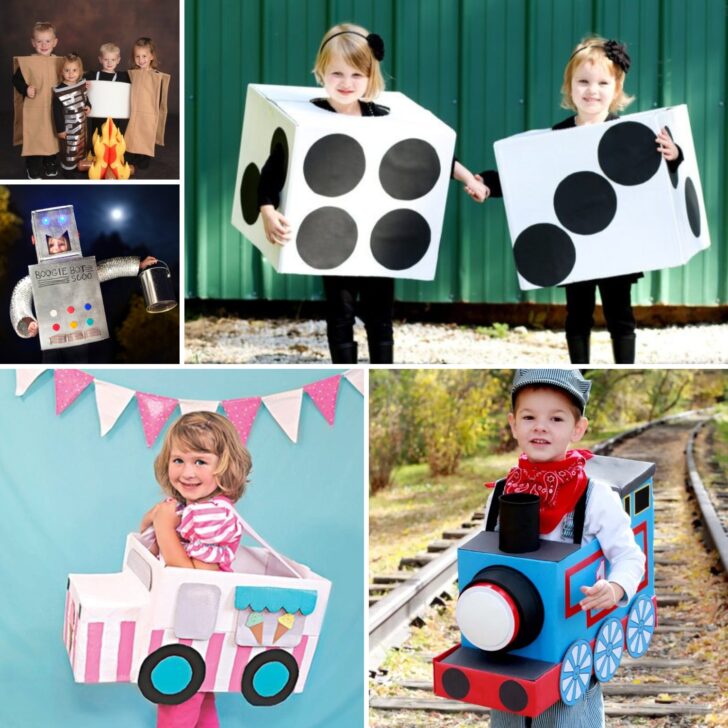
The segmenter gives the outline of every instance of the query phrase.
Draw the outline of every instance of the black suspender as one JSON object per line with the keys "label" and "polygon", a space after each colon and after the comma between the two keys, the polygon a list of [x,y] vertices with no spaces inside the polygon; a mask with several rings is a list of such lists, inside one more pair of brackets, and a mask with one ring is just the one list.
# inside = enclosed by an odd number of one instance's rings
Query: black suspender
{"label": "black suspender", "polygon": [[[587,496],[589,491],[589,483],[587,487],[577,503],[573,512],[573,543],[580,545],[582,540],[584,525]],[[507,479],[503,478],[496,482],[489,510],[486,516],[485,531],[494,531],[498,520],[499,510],[499,498],[503,493]]]}

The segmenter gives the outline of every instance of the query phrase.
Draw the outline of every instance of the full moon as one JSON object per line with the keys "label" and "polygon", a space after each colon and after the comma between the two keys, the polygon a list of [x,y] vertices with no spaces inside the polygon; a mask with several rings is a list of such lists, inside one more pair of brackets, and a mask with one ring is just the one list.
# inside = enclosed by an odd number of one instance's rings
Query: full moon
{"label": "full moon", "polygon": [[118,221],[122,220],[124,216],[123,214],[123,210],[122,209],[117,207],[118,208],[113,208],[110,213],[110,216],[112,220]]}

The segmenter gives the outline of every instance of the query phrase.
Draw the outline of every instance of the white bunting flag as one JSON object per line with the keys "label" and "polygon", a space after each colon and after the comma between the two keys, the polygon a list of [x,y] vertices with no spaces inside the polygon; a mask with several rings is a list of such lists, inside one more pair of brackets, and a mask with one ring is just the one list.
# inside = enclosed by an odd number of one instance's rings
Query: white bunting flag
{"label": "white bunting flag", "polygon": [[303,388],[297,389],[261,397],[263,402],[270,413],[282,429],[295,444],[297,441],[303,393]]}
{"label": "white bunting flag", "polygon": [[15,395],[20,396],[24,394],[30,386],[46,369],[42,368],[18,368],[16,371],[16,386]]}
{"label": "white bunting flag", "polygon": [[199,411],[216,412],[220,403],[219,401],[198,400],[180,399],[179,404],[180,410],[183,415],[187,413]]}
{"label": "white bunting flag", "polygon": [[97,410],[99,418],[101,437],[105,436],[113,427],[128,404],[134,395],[135,391],[125,387],[96,379],[94,381]]}
{"label": "white bunting flag", "polygon": [[364,394],[364,370],[360,368],[358,369],[353,369],[349,370],[344,373],[345,378],[362,394]]}

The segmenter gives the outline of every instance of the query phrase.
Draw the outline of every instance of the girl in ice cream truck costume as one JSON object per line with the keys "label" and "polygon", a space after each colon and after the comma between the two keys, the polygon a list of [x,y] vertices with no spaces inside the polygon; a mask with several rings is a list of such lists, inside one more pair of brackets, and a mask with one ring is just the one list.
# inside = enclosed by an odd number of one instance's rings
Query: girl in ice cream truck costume
{"label": "girl in ice cream truck costume", "polygon": [[[575,111],[574,115],[554,125],[553,130],[612,121],[618,118],[616,112],[625,109],[635,98],[625,93],[624,82],[632,61],[623,43],[595,36],[583,38],[574,50],[565,67],[562,88],[562,107]],[[611,337],[615,363],[629,364],[635,362],[636,324],[631,301],[631,285],[644,275],[635,273],[565,284],[567,314],[565,328],[569,355],[571,363],[588,364],[590,354],[590,341],[597,286],[600,292],[605,320]],[[683,159],[682,152],[664,127],[655,138],[658,152],[663,156],[671,173],[675,172]],[[502,193],[498,171],[488,170],[476,176],[485,182],[488,196],[501,197]]]}
{"label": "girl in ice cream truck costume", "polygon": [[[324,35],[318,51],[313,71],[317,81],[324,89],[327,97],[313,100],[316,106],[330,112],[357,116],[376,117],[389,115],[389,108],[373,102],[384,89],[384,81],[380,66],[384,56],[384,43],[381,37],[357,25],[345,23],[331,27]],[[394,278],[383,277],[323,276],[326,306],[327,338],[333,363],[356,363],[358,359],[353,333],[355,315],[360,315],[366,327],[370,363],[393,363],[393,322]],[[288,221],[278,210],[285,174],[282,150],[277,146],[263,167],[259,187],[258,202],[266,237],[272,244],[283,245],[291,239],[292,230]],[[485,198],[485,186],[458,161],[454,161],[452,176],[464,184],[466,193],[481,203]]]}
{"label": "girl in ice cream truck costume", "polygon": [[[155,475],[167,498],[151,508],[143,517],[140,530],[152,543],[151,550],[161,556],[167,566],[232,572],[231,564],[243,534],[242,526],[233,505],[244,493],[252,463],[250,455],[231,422],[219,414],[208,412],[191,412],[180,417],[167,432],[161,451],[155,461]],[[158,704],[157,728],[214,728],[219,726],[213,692],[199,692],[179,705]]]}

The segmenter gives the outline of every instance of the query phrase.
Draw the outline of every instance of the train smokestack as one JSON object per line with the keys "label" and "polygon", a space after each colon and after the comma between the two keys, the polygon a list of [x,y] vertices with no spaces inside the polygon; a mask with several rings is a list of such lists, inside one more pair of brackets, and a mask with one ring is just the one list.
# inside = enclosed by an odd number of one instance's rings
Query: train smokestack
{"label": "train smokestack", "polygon": [[506,553],[527,553],[539,550],[539,507],[540,499],[538,495],[523,493],[512,493],[499,496],[499,549]]}

